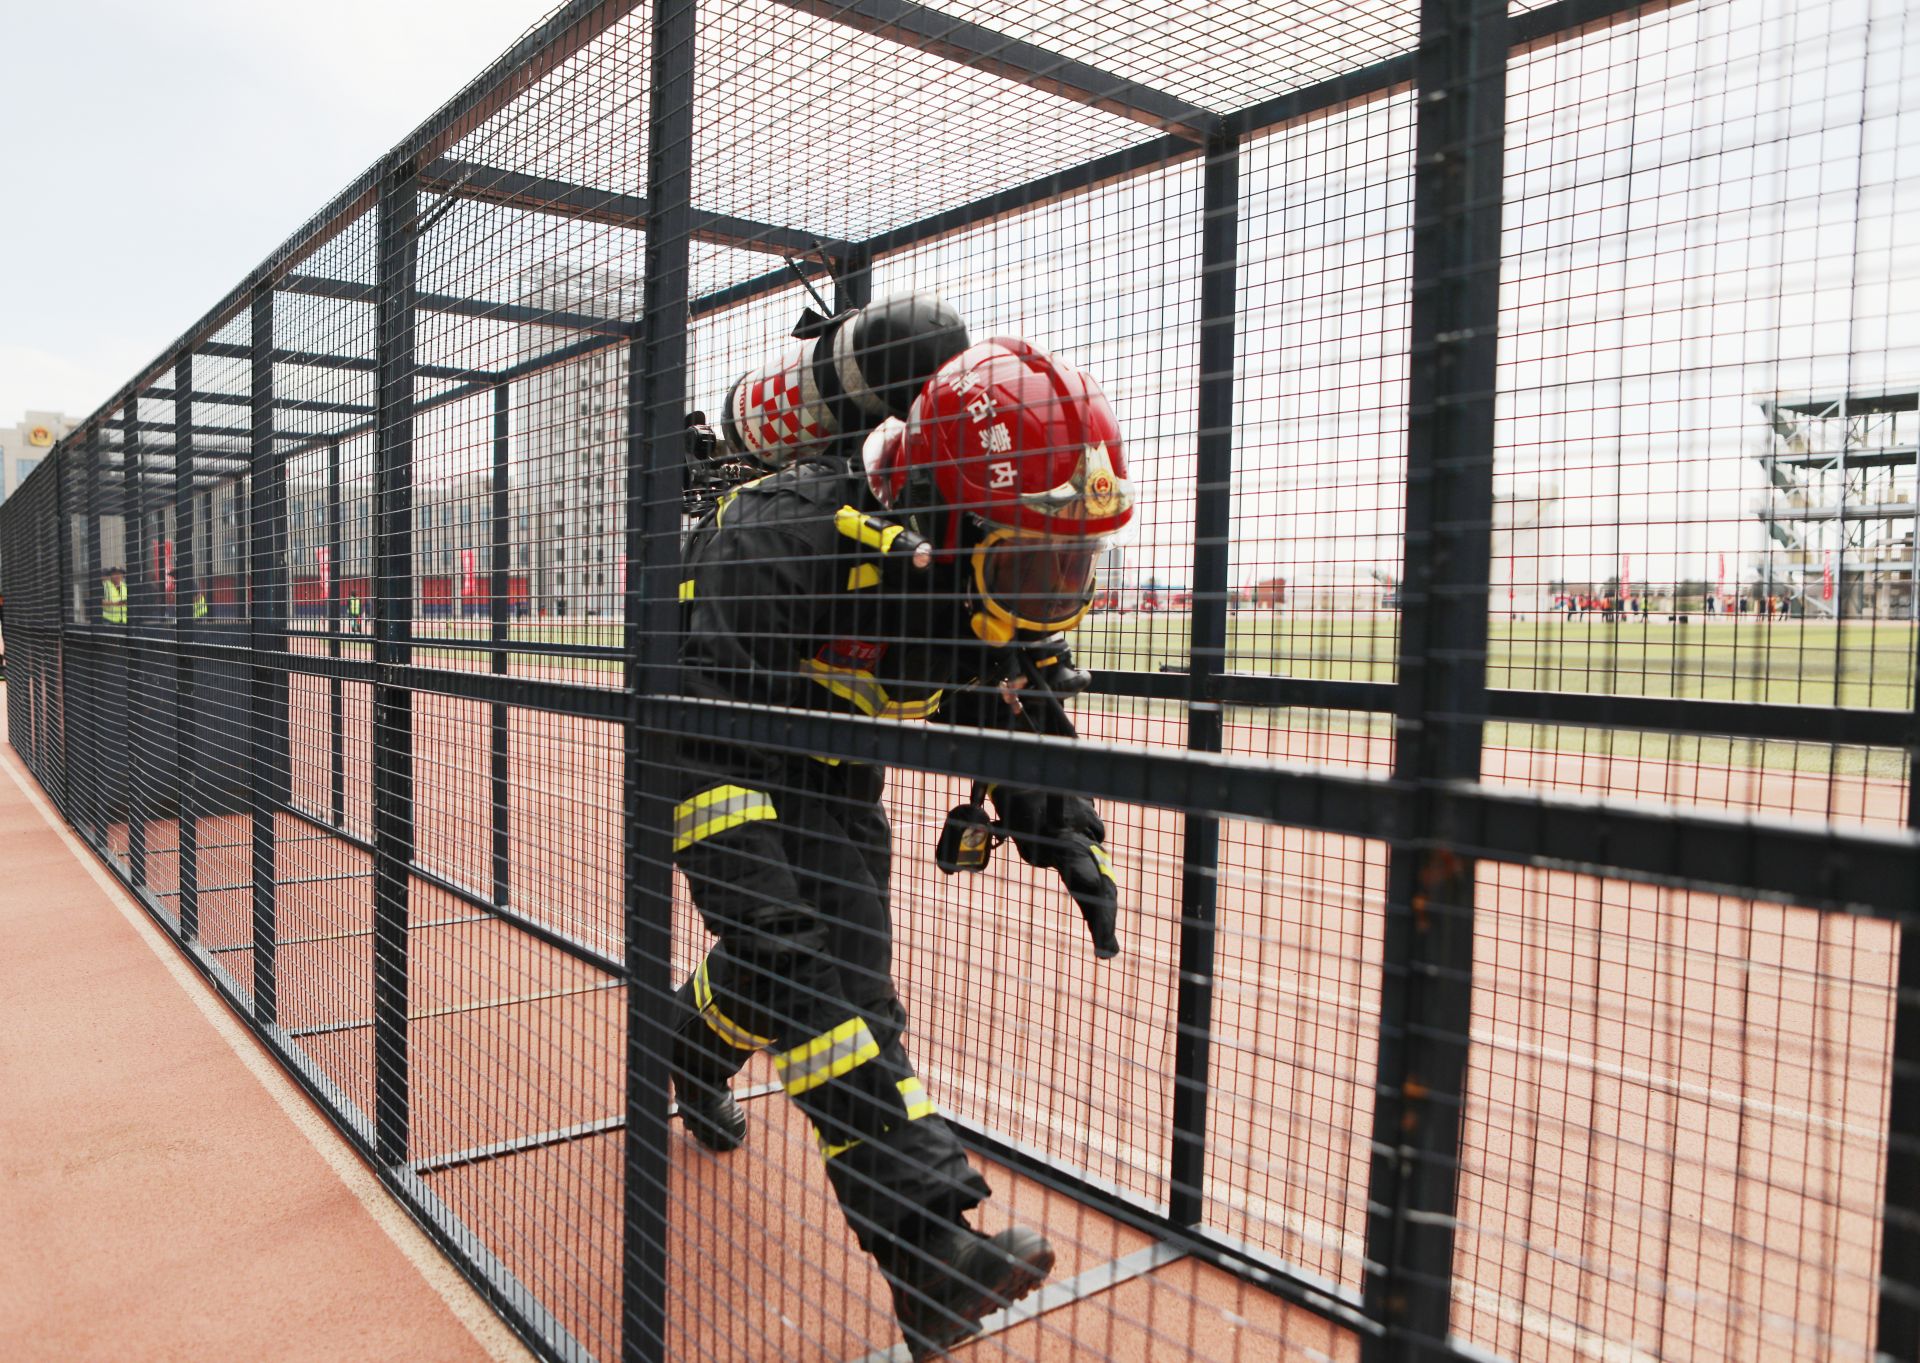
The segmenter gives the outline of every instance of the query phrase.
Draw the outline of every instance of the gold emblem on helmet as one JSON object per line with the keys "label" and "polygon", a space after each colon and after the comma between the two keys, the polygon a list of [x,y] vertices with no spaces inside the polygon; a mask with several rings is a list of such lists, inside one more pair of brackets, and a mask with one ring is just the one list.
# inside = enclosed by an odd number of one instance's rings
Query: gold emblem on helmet
{"label": "gold emblem on helmet", "polygon": [[1076,515],[1085,519],[1103,519],[1125,511],[1131,506],[1131,491],[1127,481],[1116,476],[1106,444],[1087,446],[1072,478],[1066,483],[1045,492],[1021,496],[1019,502],[1054,515]]}
{"label": "gold emblem on helmet", "polygon": [[1088,478],[1086,500],[1089,514],[1094,517],[1104,517],[1113,513],[1119,501],[1113,476],[1109,473],[1101,471]]}

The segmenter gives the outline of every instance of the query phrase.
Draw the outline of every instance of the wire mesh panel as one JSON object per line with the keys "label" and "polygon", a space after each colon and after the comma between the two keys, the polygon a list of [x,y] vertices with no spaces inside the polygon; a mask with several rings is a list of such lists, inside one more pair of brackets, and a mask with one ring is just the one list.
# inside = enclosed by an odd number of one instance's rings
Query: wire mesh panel
{"label": "wire mesh panel", "polygon": [[1898,324],[1914,284],[1906,16],[1878,0],[1497,3],[984,5],[950,0],[576,0],[557,11],[331,203],[69,437],[0,512],[10,743],[63,811],[530,1345],[546,1359],[1920,1359],[1914,897],[1916,355]]}

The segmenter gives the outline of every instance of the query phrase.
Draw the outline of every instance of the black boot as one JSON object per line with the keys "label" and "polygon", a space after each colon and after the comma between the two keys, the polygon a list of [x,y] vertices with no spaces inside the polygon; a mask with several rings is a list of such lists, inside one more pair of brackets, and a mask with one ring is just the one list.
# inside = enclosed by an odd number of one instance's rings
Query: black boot
{"label": "black boot", "polygon": [[985,1238],[959,1222],[933,1223],[914,1244],[901,1243],[875,1256],[891,1286],[898,1321],[914,1363],[943,1356],[947,1348],[978,1334],[981,1319],[1027,1296],[1047,1278],[1056,1259],[1049,1241],[1032,1229],[1013,1228]]}
{"label": "black boot", "polygon": [[746,1115],[725,1084],[713,1089],[676,1076],[675,1089],[677,1109],[690,1134],[707,1149],[716,1153],[729,1153],[743,1144],[747,1126]]}
{"label": "black boot", "polygon": [[671,1071],[677,1108],[690,1133],[702,1146],[716,1153],[729,1153],[743,1144],[747,1123],[745,1114],[730,1092],[729,1084],[751,1053],[730,1046],[718,1037],[697,1012],[693,981],[677,990],[676,1003],[684,1012],[675,1030]]}

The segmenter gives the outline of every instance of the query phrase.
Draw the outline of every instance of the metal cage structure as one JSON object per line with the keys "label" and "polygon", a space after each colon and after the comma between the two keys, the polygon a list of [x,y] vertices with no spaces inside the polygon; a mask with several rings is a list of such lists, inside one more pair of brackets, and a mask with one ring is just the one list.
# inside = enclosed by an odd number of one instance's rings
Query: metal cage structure
{"label": "metal cage structure", "polygon": [[[763,1068],[747,1070],[750,1145],[723,1160],[669,1125],[674,996],[705,940],[675,865],[674,744],[695,737],[891,771],[897,971],[926,1081],[1013,1220],[1044,1227],[1067,1262],[1040,1295],[990,1317],[964,1358],[1920,1359],[1920,859],[1915,631],[1905,609],[1780,620],[1718,604],[1712,560],[1770,554],[1753,509],[1767,419],[1836,392],[1911,392],[1920,352],[1895,323],[1919,274],[1912,20],[1883,0],[1387,0],[1353,5],[885,0],[571,0],[333,200],[69,436],[0,510],[10,742],[68,820],[531,1349],[550,1360],[899,1358],[884,1284],[843,1234],[809,1139]],[[1146,513],[1078,635],[1095,681],[1073,707],[1080,741],[689,696],[678,679],[687,421],[811,305],[828,312],[908,291],[940,293],[989,334],[1031,335],[1101,375],[1122,421]],[[939,817],[968,781],[1058,790],[1100,802],[1120,869],[1125,953],[1094,964],[1058,891],[1008,865],[964,885],[927,873]]]}

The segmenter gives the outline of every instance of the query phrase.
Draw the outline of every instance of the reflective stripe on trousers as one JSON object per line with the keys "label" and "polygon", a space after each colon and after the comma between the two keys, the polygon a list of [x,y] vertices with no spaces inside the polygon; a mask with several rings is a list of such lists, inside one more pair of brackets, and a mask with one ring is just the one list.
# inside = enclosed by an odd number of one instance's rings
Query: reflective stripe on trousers
{"label": "reflective stripe on trousers", "polygon": [[877,1057],[881,1050],[866,1021],[856,1016],[793,1048],[774,1055],[776,1074],[788,1094],[795,1097],[843,1075]]}
{"label": "reflective stripe on trousers", "polygon": [[674,853],[684,851],[695,842],[751,821],[777,819],[775,805],[764,792],[736,785],[721,785],[694,796],[676,806],[674,817]]}
{"label": "reflective stripe on trousers", "polygon": [[725,1015],[715,1004],[709,976],[707,962],[703,960],[693,976],[693,991],[697,1011],[710,1029],[730,1046],[740,1050],[755,1051],[772,1045],[774,1039],[757,1035]]}

